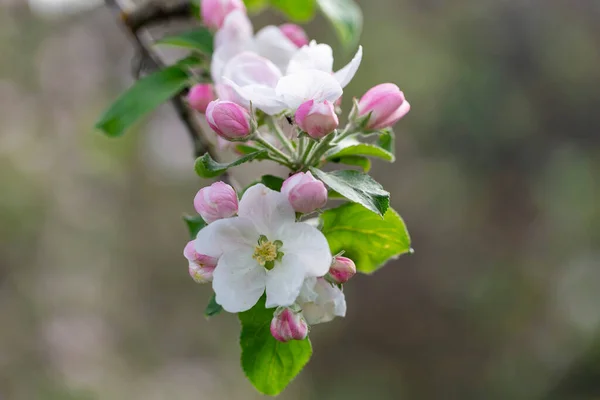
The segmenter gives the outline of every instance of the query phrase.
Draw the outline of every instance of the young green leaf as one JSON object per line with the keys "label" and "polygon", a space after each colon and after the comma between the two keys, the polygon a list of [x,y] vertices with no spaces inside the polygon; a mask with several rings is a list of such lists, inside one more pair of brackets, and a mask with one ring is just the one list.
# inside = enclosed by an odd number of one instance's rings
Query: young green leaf
{"label": "young green leaf", "polygon": [[381,147],[376,145],[365,143],[361,143],[352,139],[351,141],[344,143],[344,140],[337,146],[330,150],[326,154],[326,159],[332,159],[347,156],[367,156],[376,157],[390,162],[394,162],[395,158],[393,154]]}
{"label": "young green leaf", "polygon": [[187,225],[191,240],[194,240],[197,236],[198,232],[202,229],[207,225],[200,215],[193,216],[185,215],[183,217],[184,221]]}
{"label": "young green leaf", "polygon": [[208,153],[207,153],[197,159],[195,163],[195,170],[198,175],[204,178],[210,178],[218,176],[225,172],[229,168],[257,159],[266,154],[266,151],[259,151],[244,156],[230,163],[221,163],[214,161]]}
{"label": "young green leaf", "polygon": [[388,152],[395,155],[395,137],[393,131],[389,130],[386,130],[381,133],[376,143],[376,145]]}
{"label": "young green leaf", "polygon": [[307,22],[311,20],[314,16],[315,12],[315,0],[270,0],[270,4],[275,8],[281,11],[290,19],[296,22]]}
{"label": "young green leaf", "polygon": [[196,29],[176,35],[165,37],[155,42],[156,45],[167,45],[181,47],[201,52],[209,55],[213,53],[213,35],[207,28],[197,28]]}
{"label": "young green leaf", "polygon": [[363,156],[350,155],[348,156],[344,156],[337,158],[332,158],[329,160],[335,163],[339,163],[349,165],[360,167],[365,173],[369,171],[371,167],[371,161],[367,158]]}
{"label": "young green leaf", "polygon": [[308,338],[301,341],[294,340],[284,343],[275,340],[269,331],[274,309],[265,309],[265,299],[264,295],[252,309],[238,314],[242,327],[240,342],[242,350],[241,363],[245,374],[258,391],[264,394],[274,396],[280,393],[298,374],[309,360],[312,354],[312,347]]}
{"label": "young green leaf", "polygon": [[353,202],[361,204],[369,210],[382,216],[384,215],[389,206],[389,192],[385,191],[382,186],[368,175],[355,170],[339,170],[328,173],[315,168],[310,168],[313,174],[331,188],[349,200]]}
{"label": "young green leaf", "polygon": [[276,191],[280,191],[284,181],[284,179],[277,176],[271,175],[264,175],[261,179],[261,183],[262,183],[269,188]]}
{"label": "young green leaf", "polygon": [[218,314],[223,310],[222,306],[217,303],[216,302],[216,295],[213,293],[207,305],[204,313],[205,317],[209,318]]}
{"label": "young green leaf", "polygon": [[189,78],[187,72],[178,65],[175,65],[156,72],[141,79],[135,83],[117,99],[96,123],[95,127],[109,136],[116,137],[121,135],[133,124],[138,120],[172,97],[177,94],[187,86]]}
{"label": "young green leaf", "polygon": [[357,45],[362,31],[363,19],[362,13],[360,7],[352,0],[316,0],[322,12],[331,23],[335,31],[343,46],[348,49]]}
{"label": "young green leaf", "polygon": [[393,209],[388,209],[383,219],[370,212],[357,204],[347,203],[339,207],[327,210],[321,215],[323,223],[322,232],[327,239],[333,254],[343,250],[345,255],[355,262],[358,271],[365,273],[372,273],[381,267],[389,260],[411,251],[411,243],[409,235],[403,220]]}

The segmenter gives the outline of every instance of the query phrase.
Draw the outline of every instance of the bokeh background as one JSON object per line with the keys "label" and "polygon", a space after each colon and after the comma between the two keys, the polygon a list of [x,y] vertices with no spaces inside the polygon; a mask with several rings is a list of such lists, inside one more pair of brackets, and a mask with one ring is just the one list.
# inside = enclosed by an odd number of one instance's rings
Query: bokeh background
{"label": "bokeh background", "polygon": [[[393,206],[404,216],[413,237],[414,255],[404,256],[372,276],[357,276],[346,287],[348,317],[313,328],[314,357],[306,369],[279,398],[287,400],[507,399],[587,400],[600,399],[600,5],[595,0],[361,0],[365,16],[365,58],[357,76],[346,91],[345,102],[379,82],[397,82],[413,106],[409,115],[397,125],[397,163],[374,162],[373,175],[391,191]],[[260,399],[239,368],[238,321],[230,314],[207,321],[202,314],[211,288],[192,283],[181,251],[188,237],[180,215],[191,212],[194,193],[205,183],[194,176],[190,142],[169,105],[120,139],[107,139],[91,128],[98,115],[129,83],[133,49],[110,12],[94,1],[0,0],[0,396],[1,400],[176,399]],[[306,27],[311,36],[322,42],[338,43],[321,16]],[[268,12],[254,19],[257,27],[284,19]],[[336,65],[343,65],[351,57],[335,45]]]}

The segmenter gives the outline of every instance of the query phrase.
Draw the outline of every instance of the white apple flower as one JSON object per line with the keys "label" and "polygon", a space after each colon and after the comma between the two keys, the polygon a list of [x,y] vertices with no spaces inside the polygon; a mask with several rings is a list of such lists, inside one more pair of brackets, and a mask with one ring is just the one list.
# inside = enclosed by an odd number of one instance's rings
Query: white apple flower
{"label": "white apple flower", "polygon": [[346,313],[346,303],[343,291],[323,278],[308,277],[304,282],[297,301],[298,305],[302,308],[302,312],[307,322],[311,325],[328,322],[332,320],[336,317],[344,317]]}
{"label": "white apple flower", "polygon": [[246,191],[239,203],[238,217],[227,218],[215,221],[200,231],[195,241],[195,248],[198,253],[217,258],[218,262],[213,274],[213,286],[216,296],[216,302],[229,312],[241,312],[252,308],[266,290],[266,307],[288,306],[294,303],[306,278],[321,276],[325,275],[329,269],[332,259],[327,240],[321,232],[308,224],[296,222],[294,212],[285,195],[272,190],[261,184],[257,184]]}
{"label": "white apple flower", "polygon": [[358,51],[350,62],[337,72],[333,73],[333,61],[334,61],[332,49],[328,44],[319,44],[314,40],[308,45],[304,46],[295,52],[288,64],[286,70],[286,75],[292,75],[304,70],[318,70],[333,75],[343,89],[350,82],[356,73],[360,65],[362,58],[362,46],[359,46]]}

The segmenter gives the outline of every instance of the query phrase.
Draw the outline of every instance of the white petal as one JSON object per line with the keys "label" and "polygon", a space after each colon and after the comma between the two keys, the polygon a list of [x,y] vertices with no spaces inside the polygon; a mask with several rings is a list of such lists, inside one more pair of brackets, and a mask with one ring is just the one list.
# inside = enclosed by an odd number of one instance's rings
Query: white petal
{"label": "white petal", "polygon": [[252,221],[245,218],[235,217],[215,221],[199,231],[194,244],[195,249],[198,253],[218,258],[225,252],[229,251],[244,250],[252,249],[255,245],[259,235]]}
{"label": "white petal", "polygon": [[333,72],[333,53],[331,47],[326,44],[317,44],[313,40],[309,45],[303,46],[301,49],[297,50],[289,62],[286,72],[286,74],[292,74],[303,70],[314,69],[329,73]]}
{"label": "white petal", "polygon": [[313,302],[317,299],[318,295],[314,289],[317,281],[317,277],[309,277],[304,280],[297,301],[300,303],[304,303]]}
{"label": "white petal", "polygon": [[226,311],[233,313],[245,311],[253,307],[257,302],[264,292],[266,279],[266,272],[264,268],[257,263],[252,257],[252,251],[241,251],[227,252],[220,258],[218,264],[213,273],[213,286],[216,296],[216,302],[222,306]]}
{"label": "white petal", "polygon": [[286,109],[287,107],[277,96],[274,89],[270,87],[262,85],[250,85],[243,87],[241,87],[225,77],[224,83],[234,90],[245,102],[244,106],[248,107],[251,101],[253,107],[261,110],[269,115],[274,115],[279,113]]}
{"label": "white petal", "polygon": [[247,189],[239,203],[238,215],[252,221],[260,234],[266,235],[268,239],[273,240],[280,239],[274,235],[284,226],[293,226],[295,219],[295,213],[286,197],[280,193],[270,189],[262,184],[258,184]]}
{"label": "white petal", "polygon": [[290,40],[286,37],[278,27],[270,25],[263,28],[255,35],[255,48],[258,53],[272,61],[281,71],[285,71],[291,58],[298,50],[297,46]]}
{"label": "white petal", "polygon": [[242,87],[249,85],[257,84],[275,88],[282,75],[276,65],[266,58],[251,52],[245,51],[231,58],[223,70],[223,77],[228,79]]}
{"label": "white petal", "polygon": [[266,292],[267,296],[266,303],[266,307],[269,308],[280,306],[288,306],[293,304],[298,296],[304,281],[304,266],[302,260],[296,256],[291,254],[286,254],[280,263],[276,263],[274,268],[267,272],[266,285]]}
{"label": "white petal", "polygon": [[306,277],[317,277],[324,276],[329,270],[332,261],[332,257],[328,243],[324,235],[317,229],[305,223],[295,223],[292,225],[288,225],[280,231],[279,238],[283,243],[281,250],[284,254],[293,254],[299,257],[303,261]]}
{"label": "white petal", "polygon": [[344,88],[352,79],[356,73],[360,65],[362,58],[363,53],[362,46],[359,46],[358,51],[350,62],[345,66],[334,74],[334,76],[338,81],[341,87]]}
{"label": "white petal", "polygon": [[216,49],[226,44],[238,42],[244,42],[252,38],[253,32],[253,28],[250,20],[245,12],[241,10],[235,10],[227,15],[222,26],[215,35],[214,43]]}
{"label": "white petal", "polygon": [[228,62],[236,55],[252,48],[252,40],[248,39],[247,41],[229,42],[217,48],[213,54],[211,62],[211,76],[214,82],[217,84],[223,81],[222,75]]}
{"label": "white petal", "polygon": [[346,306],[345,297],[342,291],[337,287],[322,279],[318,279],[314,289],[318,295],[316,301],[301,304],[303,314],[307,322],[311,325],[332,321],[337,316],[344,317],[346,313]]}
{"label": "white petal", "polygon": [[316,102],[321,102],[327,100],[333,103],[341,96],[343,91],[337,80],[330,74],[322,71],[314,70],[305,70],[285,76],[279,80],[276,89],[276,93],[289,108],[295,110],[303,103],[309,100],[313,100]]}

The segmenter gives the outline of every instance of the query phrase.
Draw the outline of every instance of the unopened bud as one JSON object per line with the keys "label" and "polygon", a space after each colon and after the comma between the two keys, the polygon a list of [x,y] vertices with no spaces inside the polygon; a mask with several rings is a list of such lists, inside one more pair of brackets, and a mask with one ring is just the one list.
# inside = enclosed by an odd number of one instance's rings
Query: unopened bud
{"label": "unopened bud", "polygon": [[305,173],[301,172],[295,174],[285,180],[282,186],[281,191],[287,198],[295,211],[303,213],[309,213],[325,206],[327,199],[327,190],[323,182],[314,178],[310,171]]}
{"label": "unopened bud", "polygon": [[196,84],[190,88],[187,98],[188,103],[190,107],[197,111],[201,113],[205,113],[209,103],[214,100],[214,95],[213,86],[210,84]]}
{"label": "unopened bud", "polygon": [[211,282],[213,277],[213,273],[218,261],[216,258],[209,256],[197,253],[194,247],[194,241],[190,241],[185,247],[183,252],[184,256],[189,262],[189,273],[193,280],[198,283],[204,283]]}
{"label": "unopened bud", "polygon": [[281,307],[275,311],[274,316],[271,322],[270,329],[272,336],[277,340],[281,342],[287,342],[291,340],[302,340],[306,338],[308,333],[308,326],[301,312],[297,312],[287,307]]}
{"label": "unopened bud", "polygon": [[245,6],[242,0],[201,0],[201,14],[204,25],[208,27],[216,30],[221,28],[226,17],[230,13],[235,10],[241,10],[245,11]]}
{"label": "unopened bud", "polygon": [[350,259],[346,257],[338,256],[335,257],[331,266],[329,272],[330,277],[337,283],[342,284],[346,282],[355,275],[356,271],[356,267],[354,262]]}
{"label": "unopened bud", "polygon": [[320,139],[335,130],[340,123],[333,104],[326,100],[322,102],[315,102],[314,100],[310,100],[300,105],[295,114],[295,120],[299,127],[314,139]]}
{"label": "unopened bud", "polygon": [[234,102],[228,101],[217,100],[210,102],[206,110],[206,118],[209,125],[217,134],[225,139],[234,141],[243,139],[250,135],[252,131],[251,117],[247,110]]}
{"label": "unopened bud", "polygon": [[365,129],[370,130],[378,130],[390,127],[407,114],[410,109],[410,104],[406,101],[403,93],[395,84],[389,83],[385,83],[376,86],[367,91],[363,96],[358,103],[358,117],[368,118],[365,125]]}
{"label": "unopened bud", "polygon": [[307,35],[304,29],[298,25],[290,23],[287,23],[279,26],[280,31],[293,43],[299,48],[309,44],[309,40]]}
{"label": "unopened bud", "polygon": [[211,223],[219,219],[231,217],[237,213],[238,209],[238,200],[235,190],[229,185],[220,181],[199,190],[194,199],[194,206],[196,210],[207,223]]}

